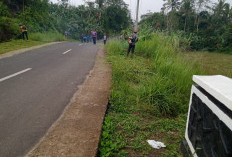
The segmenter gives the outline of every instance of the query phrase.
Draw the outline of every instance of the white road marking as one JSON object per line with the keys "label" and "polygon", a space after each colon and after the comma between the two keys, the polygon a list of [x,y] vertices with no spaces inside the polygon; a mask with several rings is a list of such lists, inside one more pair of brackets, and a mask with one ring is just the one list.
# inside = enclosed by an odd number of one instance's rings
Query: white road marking
{"label": "white road marking", "polygon": [[26,72],[32,69],[33,68],[28,68],[24,70],[23,70],[8,76],[0,79],[0,82],[4,81],[11,78]]}
{"label": "white road marking", "polygon": [[73,49],[70,49],[62,53],[63,55],[71,51]]}
{"label": "white road marking", "polygon": [[84,44],[79,44],[79,46],[82,46]]}

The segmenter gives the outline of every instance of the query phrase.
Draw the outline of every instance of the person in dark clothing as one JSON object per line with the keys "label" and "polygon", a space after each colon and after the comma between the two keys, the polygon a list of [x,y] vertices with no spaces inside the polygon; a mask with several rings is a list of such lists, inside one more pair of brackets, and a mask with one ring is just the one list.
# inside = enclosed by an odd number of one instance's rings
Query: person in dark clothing
{"label": "person in dark clothing", "polygon": [[134,32],[131,36],[131,38],[130,36],[128,40],[129,46],[127,53],[127,57],[129,54],[131,50],[131,58],[133,58],[134,51],[135,49],[135,45],[138,40],[137,30],[134,30]]}
{"label": "person in dark clothing", "polygon": [[82,43],[84,42],[84,38],[83,33],[80,38]]}
{"label": "person in dark clothing", "polygon": [[97,37],[97,33],[95,29],[92,33],[93,43],[94,44],[96,44]]}

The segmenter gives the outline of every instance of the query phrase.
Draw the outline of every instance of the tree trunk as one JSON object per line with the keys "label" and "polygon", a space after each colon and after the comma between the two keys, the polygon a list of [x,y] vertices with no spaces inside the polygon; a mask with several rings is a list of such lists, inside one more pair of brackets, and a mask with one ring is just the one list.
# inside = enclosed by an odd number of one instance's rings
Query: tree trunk
{"label": "tree trunk", "polygon": [[184,32],[186,32],[187,19],[187,15],[185,18],[185,19]]}

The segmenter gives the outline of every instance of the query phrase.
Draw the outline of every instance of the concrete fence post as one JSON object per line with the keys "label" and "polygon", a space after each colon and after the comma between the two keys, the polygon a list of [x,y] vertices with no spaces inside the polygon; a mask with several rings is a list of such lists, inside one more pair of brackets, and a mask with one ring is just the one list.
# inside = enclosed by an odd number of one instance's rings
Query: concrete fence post
{"label": "concrete fence post", "polygon": [[182,151],[184,156],[205,157],[232,157],[232,79],[219,75],[214,76],[193,76],[193,81],[197,84],[192,86],[189,107],[187,122],[186,126],[185,139],[182,144]]}

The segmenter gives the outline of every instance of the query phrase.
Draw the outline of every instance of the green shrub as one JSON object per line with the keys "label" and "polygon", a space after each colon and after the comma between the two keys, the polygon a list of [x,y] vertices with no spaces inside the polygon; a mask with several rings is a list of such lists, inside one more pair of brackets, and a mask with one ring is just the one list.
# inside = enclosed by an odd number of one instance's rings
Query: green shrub
{"label": "green shrub", "polygon": [[20,34],[19,29],[19,25],[18,27],[19,21],[19,20],[13,18],[5,17],[0,17],[0,42],[3,41],[7,41],[11,39],[11,38],[15,38],[16,36]]}
{"label": "green shrub", "polygon": [[10,16],[10,14],[6,5],[3,4],[3,2],[0,2],[0,17],[5,16],[6,17]]}

